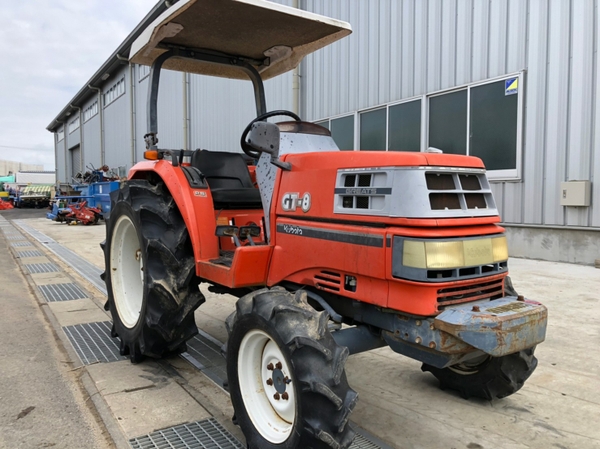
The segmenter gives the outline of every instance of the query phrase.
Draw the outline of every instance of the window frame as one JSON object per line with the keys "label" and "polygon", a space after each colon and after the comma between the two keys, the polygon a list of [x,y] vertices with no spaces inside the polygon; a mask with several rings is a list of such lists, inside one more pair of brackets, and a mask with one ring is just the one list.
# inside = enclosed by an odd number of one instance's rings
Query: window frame
{"label": "window frame", "polygon": [[87,122],[97,115],[99,111],[98,104],[98,100],[96,99],[91,105],[84,109],[83,114],[83,122],[85,123]]}
{"label": "window frame", "polygon": [[[358,132],[355,132],[357,139],[354,146],[356,151],[364,151],[360,149],[361,141],[361,132],[360,128],[361,124],[361,116],[366,113],[369,113],[374,111],[381,110],[385,108],[385,115],[386,119],[385,128],[385,151],[387,151],[389,130],[388,131],[389,123],[389,105],[387,104],[368,108],[357,111],[357,116],[355,122],[355,130],[358,125]],[[374,151],[372,150],[363,150],[366,151]]]}
{"label": "window frame", "polygon": [[[116,101],[116,100],[122,96],[126,94],[125,84],[126,86],[125,79],[125,75],[123,74],[120,79],[113,84],[109,89],[103,92],[103,107],[105,108]],[[122,82],[122,91],[123,92],[119,93],[119,87]],[[107,101],[107,96],[111,95],[115,95],[114,96]]]}
{"label": "window frame", "polygon": [[425,131],[424,129],[425,145],[423,148],[429,148],[429,100],[430,98],[447,94],[462,90],[467,90],[467,114],[466,145],[466,155],[470,155],[470,143],[471,113],[470,109],[471,101],[471,89],[481,86],[494,83],[512,78],[518,78],[517,105],[516,154],[516,166],[514,169],[494,170],[486,170],[489,181],[502,181],[517,182],[522,180],[522,157],[524,98],[525,70],[508,74],[458,86],[451,88],[430,93],[424,96],[426,99]]}
{"label": "window frame", "polygon": [[425,144],[427,141],[427,135],[423,128],[424,128],[423,124],[425,119],[424,112],[427,108],[423,106],[423,105],[426,100],[427,96],[425,95],[419,95],[392,102],[387,104],[387,118],[386,141],[386,151],[390,151],[389,148],[389,108],[402,104],[416,101],[420,101],[421,118],[420,135],[420,147],[419,152],[423,152],[422,148],[426,148]]}
{"label": "window frame", "polygon": [[81,125],[80,117],[78,116],[72,120],[68,125],[68,134],[71,134],[77,130]]}
{"label": "window frame", "polygon": [[331,132],[331,121],[333,120],[345,118],[353,116],[353,148],[350,150],[341,150],[344,151],[357,151],[357,140],[359,136],[357,128],[358,124],[358,110],[353,112],[340,114],[317,120],[314,120],[311,122],[317,124],[321,122],[327,122],[329,131]]}
{"label": "window frame", "polygon": [[56,133],[57,139],[57,143],[62,141],[63,140],[64,140],[65,135],[64,130],[64,126],[63,128],[57,131]]}
{"label": "window frame", "polygon": [[467,89],[467,117],[466,142],[466,154],[469,155],[470,143],[471,113],[470,109],[471,99],[471,89],[484,85],[494,83],[512,78],[518,78],[517,104],[516,149],[516,165],[515,169],[493,170],[487,170],[488,179],[493,182],[505,181],[510,182],[522,182],[523,134],[524,105],[525,97],[525,79],[526,69],[475,82],[465,84],[424,94],[414,96],[391,102],[328,117],[317,119],[312,122],[327,122],[331,131],[331,120],[347,117],[354,114],[354,138],[353,151],[360,151],[360,114],[386,107],[386,147],[382,151],[389,151],[389,108],[397,105],[420,100],[421,112],[420,147],[420,152],[425,152],[429,145],[429,114],[430,110],[429,99],[435,97]]}

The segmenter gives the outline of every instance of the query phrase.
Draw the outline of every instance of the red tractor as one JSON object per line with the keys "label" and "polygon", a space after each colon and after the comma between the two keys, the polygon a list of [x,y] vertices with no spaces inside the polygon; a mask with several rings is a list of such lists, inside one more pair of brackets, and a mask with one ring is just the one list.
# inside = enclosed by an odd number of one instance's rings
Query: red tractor
{"label": "red tractor", "polygon": [[[112,205],[104,247],[109,308],[113,317],[113,336],[119,336],[121,351],[137,364],[146,356],[157,358],[186,350],[186,341],[197,333],[193,312],[205,301],[198,285],[208,283],[212,291],[239,296],[235,311],[226,321],[229,337],[226,347],[228,386],[238,422],[250,448],[348,448],[355,434],[347,422],[358,398],[346,380],[345,365],[348,355],[384,346],[424,363],[422,369],[436,376],[443,387],[458,390],[464,397],[501,398],[517,391],[537,366],[533,348],[545,338],[547,311],[543,305],[516,295],[508,280],[507,243],[482,161],[478,158],[434,153],[370,152],[340,152],[327,129],[304,121],[290,111],[267,111],[262,81],[295,68],[304,56],[352,33],[348,23],[260,0],[182,0],[167,10],[132,44],[130,61],[150,66],[146,160],[134,166],[120,189],[112,194]],[[157,147],[157,95],[161,68],[232,78],[250,79],[254,88],[257,116],[241,135],[241,150],[256,162],[250,167],[241,153],[201,150],[180,152]],[[275,124],[266,119],[286,115],[290,120]]]}

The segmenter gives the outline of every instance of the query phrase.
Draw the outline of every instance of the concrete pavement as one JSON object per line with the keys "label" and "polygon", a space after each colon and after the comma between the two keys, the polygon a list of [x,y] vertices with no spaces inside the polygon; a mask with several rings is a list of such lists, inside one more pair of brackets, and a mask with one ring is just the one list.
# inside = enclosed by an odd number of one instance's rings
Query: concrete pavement
{"label": "concrete pavement", "polygon": [[75,448],[108,449],[114,446],[103,424],[80,384],[78,371],[74,370],[67,354],[41,309],[48,306],[39,303],[15,262],[8,247],[6,238],[0,233],[0,343],[0,449],[29,448]]}
{"label": "concrete pavement", "polygon": [[[396,448],[579,448],[600,448],[600,355],[595,349],[600,340],[600,270],[584,266],[516,259],[511,259],[509,265],[515,286],[519,292],[530,298],[544,302],[551,311],[547,339],[536,351],[539,361],[539,367],[522,390],[511,397],[496,401],[464,400],[454,393],[439,391],[435,378],[420,371],[420,364],[384,348],[350,357],[347,368],[350,384],[360,393],[360,399],[352,420]],[[205,411],[224,420],[232,414],[227,395],[202,375],[178,359],[169,361],[165,374],[181,378],[178,384],[204,407]],[[104,226],[82,227],[69,227],[41,219],[26,222],[101,268],[104,262],[98,244],[104,237]],[[214,295],[205,291],[207,299],[195,316],[199,327],[218,339],[225,340],[224,318],[233,310],[235,299],[227,295]],[[160,399],[140,397],[139,401],[156,404]],[[127,363],[117,362],[125,374]],[[97,386],[104,375],[97,374],[95,380]],[[88,371],[100,370],[101,365],[93,365]],[[69,276],[77,276],[64,267]],[[101,304],[101,298],[96,298],[95,305]]]}

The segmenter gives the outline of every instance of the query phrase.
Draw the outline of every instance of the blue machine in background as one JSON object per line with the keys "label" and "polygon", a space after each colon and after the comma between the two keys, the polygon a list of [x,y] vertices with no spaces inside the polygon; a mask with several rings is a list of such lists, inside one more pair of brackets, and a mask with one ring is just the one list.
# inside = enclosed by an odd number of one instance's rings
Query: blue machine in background
{"label": "blue machine in background", "polygon": [[111,205],[110,196],[110,192],[119,189],[120,181],[107,181],[105,182],[96,182],[84,187],[88,188],[87,195],[89,197],[88,204],[91,207],[95,207],[101,210],[103,216],[109,214]]}
{"label": "blue machine in background", "polygon": [[47,213],[47,218],[53,220],[61,222],[64,221],[63,217],[72,211],[68,204],[77,203],[83,200],[87,201],[87,207],[100,209],[102,219],[109,214],[111,205],[110,196],[110,192],[119,189],[120,181],[102,181],[89,184],[73,185],[72,188],[79,193],[78,195],[60,196],[56,197],[51,212]]}

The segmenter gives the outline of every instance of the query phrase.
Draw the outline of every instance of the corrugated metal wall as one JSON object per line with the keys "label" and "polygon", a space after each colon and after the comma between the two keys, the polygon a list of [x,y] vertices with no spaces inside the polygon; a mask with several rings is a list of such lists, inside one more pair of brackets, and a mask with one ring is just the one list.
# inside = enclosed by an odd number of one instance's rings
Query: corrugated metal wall
{"label": "corrugated metal wall", "polygon": [[[306,58],[302,68],[302,83],[305,119],[316,120],[519,71],[526,70],[522,182],[497,182],[492,185],[505,222],[552,225],[600,226],[600,204],[588,208],[560,207],[560,182],[568,180],[600,180],[600,147],[600,133],[595,132],[600,122],[599,106],[596,94],[599,82],[596,52],[600,37],[598,31],[598,5],[596,0],[378,0],[365,1],[339,0],[333,1],[305,0],[300,2],[304,9],[348,21],[353,25],[354,34]],[[600,198],[600,182],[593,185],[593,198]]]}
{"label": "corrugated metal wall", "polygon": [[[598,0],[373,0],[369,1],[339,0],[299,0],[303,9],[348,21],[353,25],[353,35],[306,58],[301,67],[301,112],[306,120],[316,120],[525,70],[523,126],[522,177],[516,182],[493,182],[493,188],[505,222],[539,225],[600,227],[600,205],[578,208],[560,206],[560,181],[600,179],[600,133],[594,132],[600,125],[600,114],[597,93],[600,81],[596,53],[600,38]],[[255,115],[251,83],[166,72],[162,76],[159,100],[159,136],[161,147],[183,148],[187,114],[189,148],[238,151],[241,131]],[[104,109],[106,162],[111,166],[132,165],[131,146],[131,82],[126,78],[126,94]],[[137,69],[134,81],[135,144],[137,161],[142,157],[146,127],[147,78],[139,83]],[[291,73],[266,83],[268,109],[290,109],[292,104]],[[84,126],[84,156],[87,162],[94,160],[99,150],[98,135],[91,135]],[[63,142],[58,142],[58,170],[64,170],[65,160]],[[600,183],[592,183],[593,198],[600,198]],[[107,90],[119,74],[106,81]],[[187,112],[184,106],[184,88],[187,92]],[[290,5],[292,0],[278,2]]]}
{"label": "corrugated metal wall", "polygon": [[[158,132],[161,148],[178,149],[183,149],[184,145],[184,134],[183,130],[184,118],[184,92],[183,87],[184,73],[165,70],[161,72],[160,84],[158,102]],[[147,132],[146,125],[137,133],[142,135]],[[139,92],[139,95],[147,96],[147,81],[145,90]],[[142,116],[146,117],[146,111],[144,107]]]}
{"label": "corrugated metal wall", "polygon": [[122,70],[109,78],[103,87],[104,92],[108,91],[112,86],[124,76],[125,78],[125,93],[107,105],[104,104],[104,98],[100,107],[102,110],[104,125],[104,139],[105,163],[112,168],[123,166],[130,168],[132,164],[132,152],[131,147],[132,143],[131,130],[131,106],[129,68],[127,65]]}
{"label": "corrugated metal wall", "polygon": [[[191,149],[208,149],[216,151],[229,151],[240,152],[240,137],[244,129],[250,121],[256,117],[256,109],[252,84],[250,81],[224,79],[195,75],[191,75],[189,84],[191,145]],[[292,83],[291,74],[287,74],[265,82],[265,90],[268,110],[291,109],[292,99]]]}
{"label": "corrugated metal wall", "polygon": [[[102,165],[101,160],[101,150],[100,105],[98,108],[98,113],[83,124],[83,143],[82,148],[83,150],[84,166],[90,164],[96,168],[98,168]],[[95,95],[92,100],[88,101],[82,109],[84,110],[98,100],[98,96]]]}
{"label": "corrugated metal wall", "polygon": [[58,133],[64,129],[64,126],[57,128],[56,132],[54,135],[55,145],[55,149],[56,161],[55,159],[56,166],[56,170],[57,180],[65,182],[67,178],[67,174],[66,159],[67,156],[65,144],[65,140],[56,141]]}
{"label": "corrugated metal wall", "polygon": [[143,153],[145,150],[145,144],[143,137],[147,131],[147,120],[146,109],[149,78],[147,77],[140,79],[140,66],[135,66],[134,75],[133,91],[134,99],[134,117],[135,125],[134,129],[135,141],[135,154],[136,158],[135,162],[143,160]]}
{"label": "corrugated metal wall", "polygon": [[80,121],[80,126],[70,132],[69,131],[69,124],[73,122],[73,118],[79,115],[77,111],[74,116],[72,115],[66,127],[67,139],[67,144],[68,148],[72,148],[80,144],[80,134],[81,118]]}

